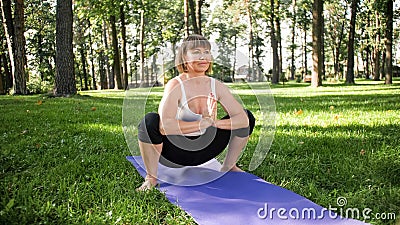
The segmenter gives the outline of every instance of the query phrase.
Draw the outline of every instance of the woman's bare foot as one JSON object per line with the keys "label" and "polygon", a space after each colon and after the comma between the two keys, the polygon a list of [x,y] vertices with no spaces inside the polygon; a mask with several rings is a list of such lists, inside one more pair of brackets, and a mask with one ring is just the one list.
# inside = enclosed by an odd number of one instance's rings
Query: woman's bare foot
{"label": "woman's bare foot", "polygon": [[246,172],[244,171],[235,165],[234,166],[230,168],[224,167],[222,167],[220,171],[223,172],[229,171],[236,172]]}
{"label": "woman's bare foot", "polygon": [[136,191],[146,191],[151,189],[157,185],[157,179],[154,177],[147,175],[144,182],[143,182],[141,186],[136,189]]}

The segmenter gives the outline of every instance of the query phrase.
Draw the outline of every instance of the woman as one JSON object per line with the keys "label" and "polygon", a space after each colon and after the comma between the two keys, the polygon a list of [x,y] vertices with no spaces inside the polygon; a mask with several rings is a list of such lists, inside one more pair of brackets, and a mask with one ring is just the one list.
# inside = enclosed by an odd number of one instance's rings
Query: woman
{"label": "woman", "polygon": [[[190,35],[183,42],[178,51],[176,63],[180,75],[170,80],[165,86],[164,94],[159,106],[158,113],[148,113],[139,124],[139,131],[138,135],[140,151],[144,162],[147,174],[144,183],[137,190],[147,190],[157,185],[157,174],[158,162],[171,167],[199,165],[210,160],[220,154],[228,145],[228,150],[221,171],[243,171],[235,165],[242,150],[246,144],[256,122],[250,111],[244,109],[233,96],[224,84],[208,76],[211,71],[212,66],[211,45],[207,39],[199,35]],[[228,115],[221,119],[217,119],[217,101]]]}

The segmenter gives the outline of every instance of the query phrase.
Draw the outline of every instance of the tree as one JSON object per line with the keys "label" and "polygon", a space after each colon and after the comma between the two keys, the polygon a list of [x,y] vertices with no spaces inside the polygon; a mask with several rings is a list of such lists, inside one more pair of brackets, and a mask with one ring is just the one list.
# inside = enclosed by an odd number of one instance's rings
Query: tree
{"label": "tree", "polygon": [[392,77],[393,73],[392,66],[393,59],[392,58],[393,28],[393,0],[387,0],[386,5],[387,14],[386,12],[387,19],[386,22],[386,30],[385,34],[386,38],[385,37],[386,52],[385,57],[386,55],[385,64],[386,62],[385,69],[385,84],[392,84]]}
{"label": "tree", "polygon": [[[15,69],[14,62],[14,48],[15,50],[14,41],[14,27],[12,17],[11,0],[0,1],[1,6],[2,18],[2,19],[4,30],[4,36],[6,39],[7,46],[8,60],[6,54],[2,54],[3,63],[5,70],[5,71],[9,73],[8,77],[9,77],[8,87],[6,87],[6,89],[11,88],[13,87],[14,77],[14,72],[15,74],[14,67]],[[9,59],[11,69],[7,68],[8,66],[8,61]]]}
{"label": "tree", "polygon": [[56,15],[56,75],[54,93],[57,96],[69,96],[77,93],[74,69],[73,39],[73,19],[72,4],[72,0],[57,0]]}
{"label": "tree", "polygon": [[5,30],[5,35],[7,39],[8,45],[9,58],[11,62],[13,81],[13,94],[27,94],[26,78],[25,69],[26,64],[25,47],[25,39],[24,34],[25,30],[24,21],[25,23],[24,14],[24,0],[16,0],[15,2],[14,19],[12,19],[11,4],[11,0],[4,0],[1,4],[2,14]]}
{"label": "tree", "polygon": [[303,49],[302,57],[303,65],[302,74],[302,78],[307,75],[308,75],[308,56],[308,47],[309,45],[308,40],[308,36],[309,24],[312,24],[312,14],[310,9],[312,9],[313,8],[312,4],[314,3],[309,0],[302,0],[298,2],[297,19],[299,29],[300,29],[304,32],[303,34],[302,51]]}
{"label": "tree", "polygon": [[323,0],[314,0],[313,9],[313,27],[312,31],[313,43],[313,66],[311,82],[311,86],[316,87],[322,86],[323,61],[323,25],[324,21],[322,13],[323,11]]}
{"label": "tree", "polygon": [[189,18],[189,0],[184,0],[184,15],[185,31],[185,37],[188,37],[190,33]]}
{"label": "tree", "polygon": [[353,84],[355,83],[354,78],[354,49],[355,29],[356,17],[357,13],[358,1],[360,0],[352,0],[351,11],[350,29],[349,33],[348,46],[348,55],[347,60],[348,58],[347,64],[346,83],[349,84]]}
{"label": "tree", "polygon": [[328,51],[327,52],[328,57],[333,61],[333,75],[336,79],[340,79],[343,75],[341,72],[342,69],[340,61],[344,59],[343,53],[345,50],[344,42],[345,28],[345,22],[347,21],[346,17],[347,13],[347,3],[339,0],[336,0],[331,2],[327,2],[324,6],[324,10],[326,13],[326,17],[323,19],[326,21],[326,25],[328,32],[326,32],[326,39],[324,40],[327,45],[327,49],[330,48],[331,52],[330,57]]}
{"label": "tree", "polygon": [[278,84],[279,82],[279,63],[278,46],[278,42],[276,34],[276,30],[275,9],[275,0],[270,0],[270,6],[271,10],[270,19],[270,31],[271,45],[273,52],[273,61],[272,76],[271,83],[274,84]]}
{"label": "tree", "polygon": [[291,55],[291,61],[290,70],[291,74],[290,79],[293,80],[295,79],[296,66],[295,65],[295,51],[297,47],[295,40],[296,36],[297,36],[296,31],[296,22],[297,18],[296,11],[296,0],[292,0],[292,8],[291,21],[292,19],[291,28],[291,33],[292,31],[291,38],[291,43],[290,47]]}
{"label": "tree", "polygon": [[120,4],[120,17],[121,25],[122,49],[122,66],[123,70],[122,73],[122,81],[123,87],[125,90],[128,89],[128,75],[127,56],[127,41],[126,30],[125,11],[126,3],[124,0],[124,2]]}

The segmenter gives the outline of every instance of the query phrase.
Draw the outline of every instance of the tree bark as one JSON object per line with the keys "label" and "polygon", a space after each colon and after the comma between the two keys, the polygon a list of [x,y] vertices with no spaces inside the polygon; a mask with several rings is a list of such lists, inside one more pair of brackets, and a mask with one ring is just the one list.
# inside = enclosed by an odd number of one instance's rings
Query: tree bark
{"label": "tree bark", "polygon": [[293,0],[292,3],[293,8],[292,17],[292,25],[291,29],[292,33],[291,40],[291,48],[290,46],[291,54],[291,68],[290,66],[291,71],[291,75],[290,79],[293,80],[295,79],[296,66],[295,65],[295,51],[296,45],[295,41],[296,33],[295,34],[296,28],[296,23],[297,19],[296,12],[296,0]]}
{"label": "tree bark", "polygon": [[196,0],[196,25],[198,30],[198,34],[202,35],[202,31],[201,16],[202,18],[201,13],[201,8],[203,4],[204,0]]}
{"label": "tree bark", "polygon": [[81,61],[82,65],[82,69],[84,84],[83,90],[88,90],[89,88],[88,89],[88,84],[87,67],[86,58],[85,49],[85,45],[83,44],[80,49]]}
{"label": "tree bark", "polygon": [[282,37],[281,33],[280,14],[280,0],[277,0],[277,5],[275,10],[274,8],[276,16],[275,17],[275,22],[276,30],[275,28],[276,33],[276,37],[278,44],[278,76],[281,77],[283,70],[283,55],[282,50],[283,52],[282,45]]}
{"label": "tree bark", "polygon": [[302,79],[306,77],[308,74],[308,66],[307,53],[308,55],[307,46],[307,23],[308,22],[304,21],[304,31],[303,42],[303,61],[304,65],[303,75]]}
{"label": "tree bark", "polygon": [[73,42],[73,21],[72,0],[57,0],[56,19],[56,73],[54,93],[57,96],[69,96],[77,93],[75,76],[74,71],[74,65]]}
{"label": "tree bark", "polygon": [[[109,62],[109,58],[108,54],[105,54],[104,58],[105,64],[105,72],[106,76],[105,79],[99,78],[104,82],[102,85],[103,87],[107,87],[109,89],[113,89],[115,88],[115,84],[114,73],[110,71],[111,66]],[[109,39],[107,33],[108,35],[108,29],[107,24],[105,20],[103,20],[103,40],[104,48],[107,49],[109,48]]]}
{"label": "tree bark", "polygon": [[123,87],[126,91],[128,88],[128,75],[127,56],[127,46],[126,30],[125,19],[124,4],[121,4],[120,9],[121,30],[122,44],[122,69],[123,67],[122,75]]}
{"label": "tree bark", "polygon": [[12,14],[11,4],[11,0],[2,0],[0,3],[1,5],[2,19],[5,35],[5,39],[6,37],[8,51],[9,57],[11,64],[11,69],[14,68],[14,48],[15,50],[14,41],[14,28]]}
{"label": "tree bark", "polygon": [[253,77],[254,79],[254,54],[253,47],[254,43],[253,38],[253,26],[252,17],[251,2],[250,0],[246,0],[246,7],[247,15],[249,23],[249,63],[248,73],[252,79]]}
{"label": "tree bark", "polygon": [[385,57],[386,55],[385,64],[385,84],[392,84],[393,68],[392,70],[393,64],[392,54],[393,34],[393,0],[387,0],[386,5],[387,13],[386,11],[387,20],[386,29],[385,36],[386,34],[385,42],[386,48],[386,52]]}
{"label": "tree bark", "polygon": [[[145,82],[145,59],[144,48],[144,31],[145,27],[144,18],[144,8],[140,12],[141,19],[140,20],[140,70],[141,84],[143,85]],[[143,6],[144,7],[144,4]]]}
{"label": "tree bark", "polygon": [[311,82],[311,86],[316,87],[322,86],[323,60],[322,50],[323,44],[322,36],[323,18],[322,14],[323,8],[323,0],[314,0],[313,9],[313,27],[312,31],[313,33],[312,38],[313,36],[313,66]]}
{"label": "tree bark", "polygon": [[116,24],[116,20],[114,15],[110,15],[111,34],[113,50],[113,64],[114,76],[117,84],[117,88],[119,89],[123,89],[121,71],[121,61],[119,48],[117,34]]}
{"label": "tree bark", "polygon": [[351,16],[350,27],[348,45],[348,53],[347,60],[348,58],[347,64],[346,83],[349,84],[355,84],[354,75],[354,49],[355,29],[356,17],[357,13],[358,1],[360,0],[352,0],[351,11]]}
{"label": "tree bark", "polygon": [[[88,37],[89,38],[90,54],[91,70],[92,82],[92,86],[93,90],[96,90],[97,88],[97,82],[96,78],[95,71],[94,61],[95,57],[93,53],[93,49],[92,36],[90,31]],[[91,29],[91,24],[89,19],[88,21],[89,29]]]}
{"label": "tree bark", "polygon": [[193,29],[193,33],[197,34],[201,34],[199,32],[199,29],[197,25],[196,8],[196,6],[194,0],[189,0],[190,13]]}
{"label": "tree bark", "polygon": [[25,73],[26,61],[25,47],[26,43],[24,34],[25,30],[24,9],[24,0],[16,0],[15,8],[14,21],[15,43],[14,60],[15,64],[14,83],[14,94],[27,94],[27,88],[26,84],[27,80],[27,77]]}
{"label": "tree bark", "polygon": [[379,43],[381,42],[380,29],[379,31],[380,23],[379,16],[377,12],[376,13],[375,18],[376,16],[375,24],[376,28],[375,37],[374,51],[373,55],[374,67],[374,79],[375,81],[379,81],[380,79],[380,58],[381,52],[380,54]]}
{"label": "tree bark", "polygon": [[[4,81],[3,83],[4,77],[2,71],[1,73],[3,66],[2,57],[0,54],[0,94],[4,94],[5,92],[4,85]],[[1,48],[0,51],[2,50]]]}
{"label": "tree bark", "polygon": [[188,37],[190,33],[189,24],[189,0],[184,0],[184,16],[185,32],[185,37]]}
{"label": "tree bark", "polygon": [[272,74],[271,83],[274,84],[278,84],[279,82],[279,62],[278,47],[278,43],[276,35],[275,27],[275,15],[274,17],[275,11],[275,6],[274,1],[276,0],[270,0],[271,13],[270,17],[270,21],[271,31],[270,30],[271,45],[273,52],[273,61]]}
{"label": "tree bark", "polygon": [[15,67],[14,57],[15,51],[15,44],[14,46],[15,41],[14,26],[12,17],[11,0],[3,0],[0,2],[1,6],[2,19],[7,46],[8,58],[10,62],[11,79],[9,81],[8,86],[10,86],[6,89],[10,89],[14,87]]}
{"label": "tree bark", "polygon": [[2,58],[4,70],[5,70],[5,91],[8,92],[12,87],[12,73],[10,68],[11,68],[9,61],[7,58],[7,55],[4,51],[0,56]]}
{"label": "tree bark", "polygon": [[344,34],[344,20],[340,29],[340,33],[338,41],[338,43],[335,47],[335,51],[334,68],[335,77],[338,78],[339,78],[340,68],[340,49],[341,47]]}

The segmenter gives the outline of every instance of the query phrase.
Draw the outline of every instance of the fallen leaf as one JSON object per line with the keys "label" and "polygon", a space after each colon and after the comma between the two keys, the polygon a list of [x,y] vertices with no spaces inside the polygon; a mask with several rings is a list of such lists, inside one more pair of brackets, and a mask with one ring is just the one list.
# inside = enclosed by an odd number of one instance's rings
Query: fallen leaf
{"label": "fallen leaf", "polygon": [[42,103],[42,100],[38,100],[37,103],[37,105],[42,105],[43,101]]}
{"label": "fallen leaf", "polygon": [[295,115],[298,115],[296,116],[301,115],[303,114],[303,110],[301,109],[297,111],[296,110]]}
{"label": "fallen leaf", "polygon": [[91,109],[92,111],[96,111],[96,107],[92,107]]}

